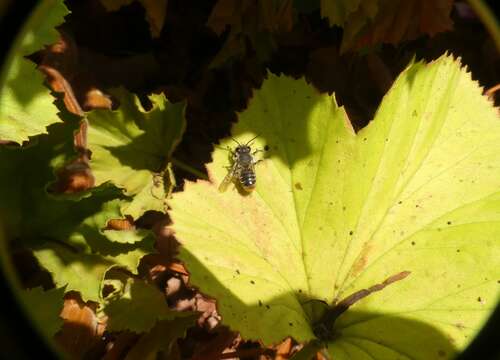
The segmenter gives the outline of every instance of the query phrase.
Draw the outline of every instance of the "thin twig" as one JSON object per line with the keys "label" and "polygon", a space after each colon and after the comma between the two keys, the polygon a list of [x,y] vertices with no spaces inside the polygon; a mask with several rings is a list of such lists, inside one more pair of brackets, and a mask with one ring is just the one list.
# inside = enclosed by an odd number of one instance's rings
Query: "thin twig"
{"label": "thin twig", "polygon": [[481,0],[468,0],[470,5],[490,34],[496,46],[498,52],[500,52],[500,27],[498,22],[494,14],[485,2]]}

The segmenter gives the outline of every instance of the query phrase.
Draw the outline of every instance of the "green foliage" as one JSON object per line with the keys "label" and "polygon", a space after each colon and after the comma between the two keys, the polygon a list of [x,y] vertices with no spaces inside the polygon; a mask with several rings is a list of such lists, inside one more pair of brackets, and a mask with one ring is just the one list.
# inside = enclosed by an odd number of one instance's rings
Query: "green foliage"
{"label": "green foliage", "polygon": [[51,0],[42,2],[37,6],[12,46],[6,64],[0,77],[0,139],[13,141],[19,143],[27,141],[29,137],[46,132],[46,126],[60,121],[57,115],[58,110],[54,104],[54,99],[49,90],[43,83],[45,78],[36,68],[35,64],[24,58],[47,45],[55,42],[58,38],[58,33],[54,28],[63,22],[63,17],[69,13],[62,0]]}
{"label": "green foliage", "polygon": [[[109,300],[104,309],[104,311],[109,317],[107,330],[112,331],[118,331],[129,330],[137,333],[150,331],[159,321],[172,320],[178,317],[191,317],[192,313],[185,312],[181,313],[169,309],[164,296],[157,288],[143,281],[129,278],[124,287],[115,297]],[[156,331],[162,332],[165,326],[171,326],[172,323],[165,325],[161,325],[159,329],[153,329],[151,337],[157,337]],[[192,318],[188,321],[192,323]]]}
{"label": "green foliage", "polygon": [[187,329],[195,324],[198,316],[193,314],[192,316],[182,317],[171,320],[158,321],[156,324],[148,333],[144,334],[128,353],[125,359],[128,360],[156,360],[159,352],[163,353],[165,358],[170,358],[169,356],[172,350],[172,346],[177,339],[185,336]]}
{"label": "green foliage", "polygon": [[109,182],[122,189],[126,195],[133,196],[132,202],[122,205],[121,210],[124,215],[130,215],[136,219],[149,210],[164,211],[165,207],[164,200],[172,188],[173,178],[168,164],[172,151],[179,141],[184,131],[185,124],[183,103],[172,104],[167,101],[164,95],[151,95],[149,98],[153,106],[148,112],[143,108],[138,98],[122,89],[117,89],[113,93],[120,102],[120,106],[116,111],[102,110],[94,110],[88,114],[89,127],[88,132],[88,145],[93,154],[90,164],[97,186]]}
{"label": "green foliage", "polygon": [[63,307],[65,288],[57,288],[45,291],[40,287],[26,290],[20,292],[22,302],[24,303],[25,310],[31,315],[34,322],[41,331],[50,338],[54,336],[60,329],[63,323],[63,319],[59,316]]}
{"label": "green foliage", "polygon": [[[416,359],[448,357],[466,345],[484,322],[497,300],[500,262],[500,214],[500,125],[496,112],[459,63],[447,55],[430,64],[411,64],[399,77],[383,100],[373,121],[356,135],[352,129],[343,109],[338,107],[333,97],[319,94],[303,81],[270,75],[233,128],[233,136],[242,143],[258,134],[254,148],[270,147],[268,155],[257,166],[257,189],[245,197],[235,189],[220,194],[216,188],[227,173],[223,167],[228,164],[227,151],[216,149],[208,169],[211,182],[186,183],[184,192],[175,194],[170,202],[174,230],[182,245],[181,257],[190,270],[192,282],[204,292],[218,299],[218,308],[226,324],[241,332],[244,338],[261,339],[267,345],[291,336],[301,343],[315,339],[313,328],[322,315],[309,301],[315,299],[335,304],[353,293],[380,283],[389,277],[404,271],[412,272],[409,276],[359,301],[336,321],[333,328],[334,340],[328,343],[327,351],[336,359],[374,357],[394,360],[403,354]],[[221,146],[232,144],[228,139]]]}
{"label": "green foliage", "polygon": [[81,291],[83,299],[99,301],[101,284],[105,272],[112,266],[124,266],[134,273],[141,257],[147,253],[153,252],[153,239],[150,232],[134,230],[123,231],[120,235],[117,230],[105,230],[108,220],[122,217],[120,207],[129,202],[122,196],[120,191],[110,186],[103,186],[92,190],[87,196],[75,201],[48,194],[46,190],[47,184],[54,180],[54,171],[62,164],[70,160],[73,154],[73,132],[77,124],[55,124],[50,127],[50,135],[41,135],[29,146],[20,149],[5,147],[0,148],[0,170],[3,175],[0,179],[0,215],[3,220],[8,237],[35,249],[35,254],[40,262],[52,275],[57,286],[67,286],[67,291],[74,290]]}

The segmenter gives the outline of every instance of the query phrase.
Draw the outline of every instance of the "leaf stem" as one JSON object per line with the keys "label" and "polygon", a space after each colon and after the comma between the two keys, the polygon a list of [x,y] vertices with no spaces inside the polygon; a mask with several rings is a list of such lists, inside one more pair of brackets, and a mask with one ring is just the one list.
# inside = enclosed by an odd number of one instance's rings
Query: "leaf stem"
{"label": "leaf stem", "polygon": [[490,34],[495,44],[498,51],[500,52],[500,27],[498,22],[494,14],[486,3],[482,0],[468,0],[468,2],[474,11],[486,28]]}
{"label": "leaf stem", "polygon": [[209,180],[207,176],[203,173],[189,165],[177,159],[172,157],[171,160],[172,164],[185,171],[192,174],[197,177],[204,180]]}

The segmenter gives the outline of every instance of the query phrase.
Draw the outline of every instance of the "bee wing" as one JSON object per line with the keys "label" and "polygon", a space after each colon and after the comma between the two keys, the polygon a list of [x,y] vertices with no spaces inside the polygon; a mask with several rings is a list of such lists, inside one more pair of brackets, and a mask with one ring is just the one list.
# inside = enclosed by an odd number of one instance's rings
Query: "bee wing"
{"label": "bee wing", "polygon": [[237,165],[238,164],[234,163],[228,173],[225,177],[221,183],[218,188],[220,192],[222,192],[226,191],[228,186],[232,181],[234,178],[236,173]]}

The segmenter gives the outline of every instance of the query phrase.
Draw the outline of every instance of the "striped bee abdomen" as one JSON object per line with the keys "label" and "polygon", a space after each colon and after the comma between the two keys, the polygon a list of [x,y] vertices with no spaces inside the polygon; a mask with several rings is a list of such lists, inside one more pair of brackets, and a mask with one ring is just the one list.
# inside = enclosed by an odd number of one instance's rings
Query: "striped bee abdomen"
{"label": "striped bee abdomen", "polygon": [[239,181],[243,188],[247,191],[252,190],[255,188],[256,180],[256,176],[254,171],[250,168],[245,168],[240,171]]}

